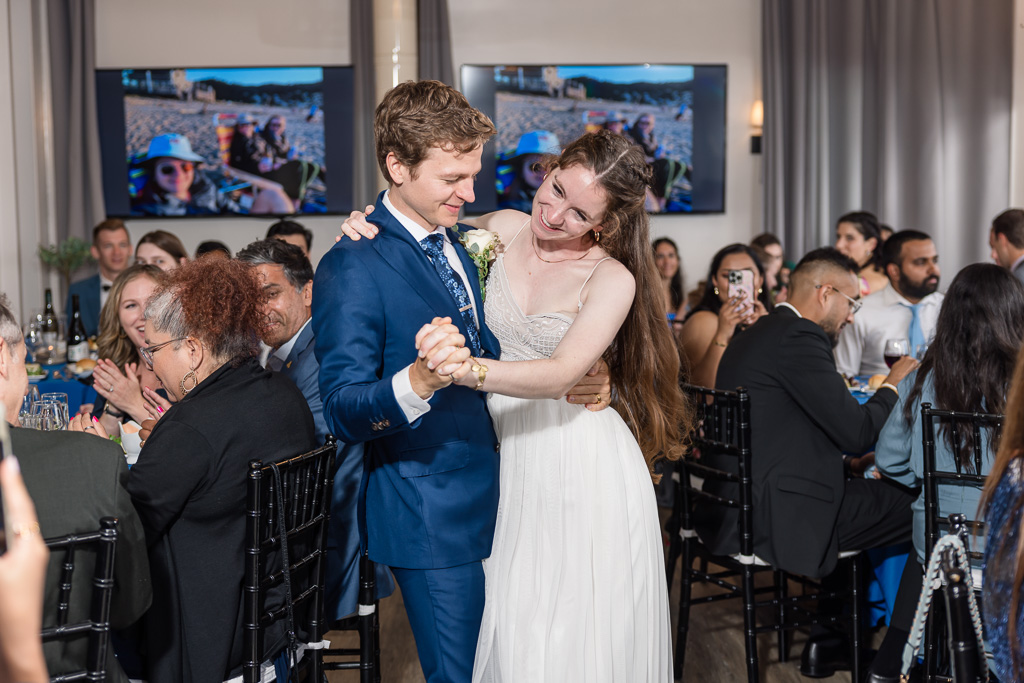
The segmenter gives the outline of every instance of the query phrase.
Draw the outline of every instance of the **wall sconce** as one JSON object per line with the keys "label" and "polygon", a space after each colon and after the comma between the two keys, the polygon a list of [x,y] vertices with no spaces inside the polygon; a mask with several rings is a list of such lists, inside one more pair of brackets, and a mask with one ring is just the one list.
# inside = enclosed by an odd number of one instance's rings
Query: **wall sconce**
{"label": "wall sconce", "polygon": [[753,104],[750,117],[750,124],[753,129],[751,137],[751,154],[761,154],[763,126],[763,104],[762,100],[756,100]]}

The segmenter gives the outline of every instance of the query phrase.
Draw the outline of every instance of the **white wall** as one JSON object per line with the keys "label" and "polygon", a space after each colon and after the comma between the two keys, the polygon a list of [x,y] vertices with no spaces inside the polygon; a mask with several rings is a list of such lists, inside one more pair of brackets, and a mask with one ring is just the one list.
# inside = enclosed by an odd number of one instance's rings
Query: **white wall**
{"label": "white wall", "polygon": [[727,114],[726,213],[694,216],[653,216],[652,237],[669,236],[679,243],[687,288],[703,277],[714,251],[731,242],[746,242],[761,230],[761,190],[760,157],[751,155],[749,121],[752,102],[760,97],[761,46],[761,2],[754,0],[611,0],[565,1],[541,0],[449,0],[455,65],[518,63],[532,64],[643,63],[725,63],[728,67]]}
{"label": "white wall", "polygon": [[[349,25],[349,4],[347,0],[177,0],[168,3],[142,2],[135,0],[102,0],[96,3],[97,68],[167,67],[300,66],[334,66],[350,64]],[[129,227],[134,240],[152,229],[163,229],[176,233],[191,253],[200,242],[209,239],[221,240],[235,252],[256,239],[262,238],[273,219],[247,218],[131,220]],[[315,234],[312,257],[314,265],[332,244],[340,221],[335,217],[310,217],[299,220]]]}

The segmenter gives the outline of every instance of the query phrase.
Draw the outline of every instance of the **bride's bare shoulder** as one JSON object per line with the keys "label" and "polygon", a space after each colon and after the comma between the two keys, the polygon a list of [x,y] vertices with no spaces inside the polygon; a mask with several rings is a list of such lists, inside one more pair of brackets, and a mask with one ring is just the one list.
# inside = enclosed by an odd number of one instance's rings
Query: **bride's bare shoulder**
{"label": "bride's bare shoulder", "polygon": [[509,209],[490,213],[464,221],[464,223],[476,229],[481,229],[497,233],[503,244],[507,244],[515,235],[530,217],[526,214],[519,211]]}

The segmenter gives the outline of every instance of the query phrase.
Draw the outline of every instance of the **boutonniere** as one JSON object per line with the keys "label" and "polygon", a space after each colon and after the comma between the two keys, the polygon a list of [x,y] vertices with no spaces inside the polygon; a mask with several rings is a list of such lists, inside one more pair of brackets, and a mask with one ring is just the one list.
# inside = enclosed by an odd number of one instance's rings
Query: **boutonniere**
{"label": "boutonniere", "polygon": [[476,229],[459,232],[459,240],[464,246],[477,267],[480,287],[482,297],[486,297],[485,285],[490,266],[503,248],[497,233]]}

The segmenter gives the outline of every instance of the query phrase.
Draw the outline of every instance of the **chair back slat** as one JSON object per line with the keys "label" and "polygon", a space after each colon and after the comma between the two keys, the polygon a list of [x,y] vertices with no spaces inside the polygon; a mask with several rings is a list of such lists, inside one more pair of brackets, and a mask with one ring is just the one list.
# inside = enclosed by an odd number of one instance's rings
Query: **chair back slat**
{"label": "chair back slat", "polygon": [[[99,519],[100,528],[96,531],[69,535],[45,540],[52,556],[62,556],[58,588],[57,611],[51,623],[45,616],[41,636],[42,642],[68,641],[82,637],[87,637],[85,669],[68,672],[53,672],[52,681],[71,681],[76,680],[105,681],[107,677],[107,655],[110,645],[110,614],[114,583],[114,563],[119,521],[111,516]],[[88,618],[69,624],[75,572],[86,557],[94,557]]]}
{"label": "chair back slat", "polygon": [[[291,627],[286,623],[290,612],[296,617],[294,627],[308,642],[319,643],[323,638],[324,582],[329,514],[337,441],[329,436],[324,446],[308,453],[272,463],[256,460],[250,461],[247,488],[245,571],[243,590],[243,678],[246,683],[259,681],[262,662],[276,653],[265,651],[273,643],[268,640],[286,633]],[[310,680],[320,680],[321,664],[320,649],[307,651],[304,661],[310,661]],[[291,587],[290,599],[282,588],[287,579]],[[287,568],[283,562],[286,548],[288,557]]]}
{"label": "chair back slat", "polygon": [[[942,531],[942,526],[948,526],[947,515],[943,515],[939,508],[939,485],[982,488],[987,480],[983,474],[986,449],[983,437],[983,430],[988,430],[992,438],[996,438],[1004,420],[1003,415],[975,412],[960,412],[934,409],[930,403],[923,403],[921,407],[923,461],[924,459],[925,555],[929,556]],[[954,471],[939,470],[936,461],[936,439],[942,426],[948,429],[953,441]],[[974,514],[973,509],[965,517],[968,524],[978,532],[983,532],[985,523],[970,516]],[[970,449],[969,467],[962,467],[966,449]],[[980,553],[970,551],[970,556],[975,559],[980,558]]]}
{"label": "chair back slat", "polygon": [[[738,511],[738,535],[741,554],[753,555],[753,506],[751,452],[750,400],[746,390],[726,391],[684,384],[682,389],[691,399],[697,410],[696,427],[690,437],[691,447],[677,465],[680,478],[681,511],[682,529],[693,530],[693,503],[698,499]],[[691,474],[712,483],[710,490],[695,487],[691,481]]]}

